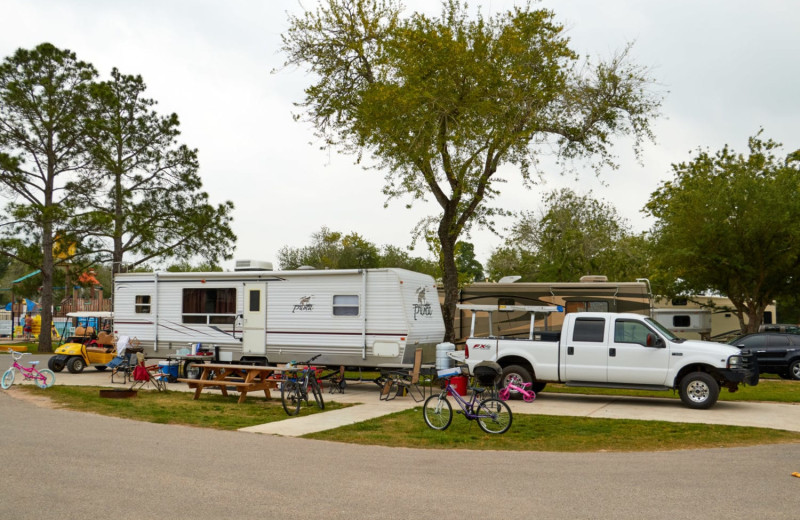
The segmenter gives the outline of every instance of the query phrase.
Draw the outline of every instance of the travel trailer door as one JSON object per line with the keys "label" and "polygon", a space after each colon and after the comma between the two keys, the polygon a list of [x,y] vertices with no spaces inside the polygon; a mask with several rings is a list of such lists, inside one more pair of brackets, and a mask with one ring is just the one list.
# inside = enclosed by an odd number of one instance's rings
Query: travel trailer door
{"label": "travel trailer door", "polygon": [[266,355],[267,292],[267,284],[264,282],[244,282],[243,327],[243,355]]}

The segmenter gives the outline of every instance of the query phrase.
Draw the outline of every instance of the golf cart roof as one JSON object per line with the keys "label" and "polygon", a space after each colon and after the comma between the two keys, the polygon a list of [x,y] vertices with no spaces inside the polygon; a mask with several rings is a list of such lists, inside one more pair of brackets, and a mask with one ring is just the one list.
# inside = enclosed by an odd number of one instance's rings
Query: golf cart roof
{"label": "golf cart roof", "polygon": [[113,312],[107,311],[87,311],[83,312],[71,312],[67,313],[67,317],[88,318],[113,318]]}

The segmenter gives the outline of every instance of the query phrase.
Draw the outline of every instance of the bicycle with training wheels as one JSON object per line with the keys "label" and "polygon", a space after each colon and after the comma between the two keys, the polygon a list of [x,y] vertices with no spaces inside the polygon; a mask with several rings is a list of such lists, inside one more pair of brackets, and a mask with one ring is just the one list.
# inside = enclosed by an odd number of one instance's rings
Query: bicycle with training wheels
{"label": "bicycle with training wheels", "polygon": [[453,416],[453,410],[448,397],[449,392],[461,409],[456,412],[462,414],[469,420],[476,420],[480,428],[487,433],[496,434],[505,433],[511,426],[513,418],[511,410],[505,402],[492,397],[485,399],[481,398],[486,388],[469,386],[468,388],[472,393],[471,400],[464,400],[450,383],[450,377],[445,377],[443,388],[439,395],[433,395],[426,400],[423,406],[423,414],[425,422],[430,428],[443,431],[450,426]]}
{"label": "bicycle with training wheels", "polygon": [[295,369],[285,371],[284,378],[281,383],[281,398],[284,409],[288,415],[292,416],[298,414],[303,401],[308,405],[309,403],[309,388],[317,405],[320,409],[324,409],[324,402],[321,389],[317,380],[316,368],[310,366],[311,362],[322,355],[319,354],[302,363]]}
{"label": "bicycle with training wheels", "polygon": [[510,381],[505,388],[501,389],[498,395],[501,400],[506,401],[510,398],[513,392],[520,394],[525,402],[533,402],[536,397],[535,392],[531,389],[532,383],[530,382],[523,382],[518,385]]}
{"label": "bicycle with training wheels", "polygon": [[29,353],[18,352],[14,350],[10,350],[13,360],[12,366],[4,372],[0,381],[0,387],[5,390],[11,387],[15,378],[15,371],[19,371],[23,376],[25,380],[32,380],[39,387],[45,389],[53,385],[55,381],[55,376],[52,370],[46,369],[39,371],[35,367],[40,361],[29,361],[30,367],[24,367],[18,361],[25,355],[32,355]]}

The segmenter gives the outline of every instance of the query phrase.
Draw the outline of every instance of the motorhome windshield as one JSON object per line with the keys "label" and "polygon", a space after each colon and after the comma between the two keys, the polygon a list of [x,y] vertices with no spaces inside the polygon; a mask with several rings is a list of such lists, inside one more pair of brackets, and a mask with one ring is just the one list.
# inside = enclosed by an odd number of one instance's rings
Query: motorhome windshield
{"label": "motorhome windshield", "polygon": [[663,325],[660,323],[650,318],[645,318],[645,320],[649,325],[657,330],[667,338],[672,341],[677,342],[681,342],[685,340],[677,336]]}

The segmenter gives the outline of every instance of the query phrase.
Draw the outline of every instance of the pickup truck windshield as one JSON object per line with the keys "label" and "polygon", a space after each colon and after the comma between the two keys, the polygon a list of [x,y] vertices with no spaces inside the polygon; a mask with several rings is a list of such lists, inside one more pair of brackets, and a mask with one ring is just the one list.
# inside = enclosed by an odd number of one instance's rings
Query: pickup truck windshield
{"label": "pickup truck windshield", "polygon": [[645,320],[649,325],[657,330],[667,338],[671,341],[680,343],[684,341],[684,339],[678,337],[660,323],[650,318],[645,318]]}

